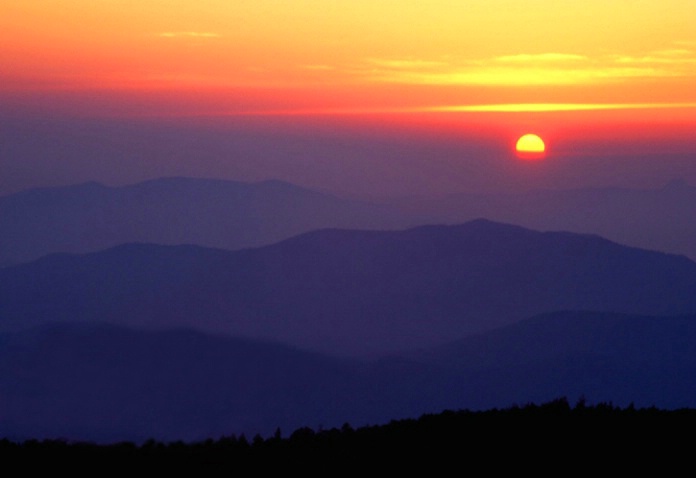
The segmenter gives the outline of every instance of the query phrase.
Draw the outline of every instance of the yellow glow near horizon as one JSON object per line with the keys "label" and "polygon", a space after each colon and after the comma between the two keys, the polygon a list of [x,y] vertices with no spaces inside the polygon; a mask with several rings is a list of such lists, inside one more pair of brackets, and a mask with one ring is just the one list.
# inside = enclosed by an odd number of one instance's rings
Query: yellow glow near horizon
{"label": "yellow glow near horizon", "polygon": [[503,105],[533,103],[541,105],[524,111],[547,111],[548,105],[587,105],[568,109],[594,109],[598,103],[696,104],[696,17],[691,0],[614,0],[588,0],[581,2],[494,0],[435,0],[426,3],[419,0],[256,0],[252,2],[230,2],[226,0],[98,0],[0,0],[0,91],[70,89],[207,92],[225,101],[250,103],[248,88],[264,89],[254,98],[273,110],[292,102],[293,108],[402,107],[449,104],[502,104],[500,108],[479,111],[510,111]]}
{"label": "yellow glow near horizon", "polygon": [[696,108],[696,103],[597,103],[593,104],[571,103],[520,103],[516,104],[463,105],[446,106],[427,108],[432,111],[455,112],[551,112],[574,111],[615,110],[650,109],[689,109]]}
{"label": "yellow glow near horizon", "polygon": [[606,55],[590,58],[585,56],[557,53],[525,54],[481,59],[466,62],[430,63],[402,60],[388,60],[370,59],[375,67],[371,71],[371,77],[376,81],[400,83],[443,85],[451,84],[468,85],[522,86],[537,85],[590,85],[620,80],[643,79],[677,78],[694,75],[696,64],[696,53],[691,53],[686,57],[676,58],[663,52],[649,57],[635,58]]}

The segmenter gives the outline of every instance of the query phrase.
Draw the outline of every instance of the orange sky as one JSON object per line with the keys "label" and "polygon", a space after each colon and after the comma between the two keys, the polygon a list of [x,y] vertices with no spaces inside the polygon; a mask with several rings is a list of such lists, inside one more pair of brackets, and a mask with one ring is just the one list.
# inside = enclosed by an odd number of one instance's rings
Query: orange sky
{"label": "orange sky", "polygon": [[393,110],[423,108],[487,110],[562,109],[631,105],[630,117],[655,104],[662,108],[682,107],[681,116],[692,118],[696,101],[696,17],[693,0],[585,0],[581,2],[560,0],[428,0],[265,0],[243,1],[217,0],[0,0],[0,91],[16,95],[93,91],[116,95],[171,98],[179,102],[178,113],[207,113]]}

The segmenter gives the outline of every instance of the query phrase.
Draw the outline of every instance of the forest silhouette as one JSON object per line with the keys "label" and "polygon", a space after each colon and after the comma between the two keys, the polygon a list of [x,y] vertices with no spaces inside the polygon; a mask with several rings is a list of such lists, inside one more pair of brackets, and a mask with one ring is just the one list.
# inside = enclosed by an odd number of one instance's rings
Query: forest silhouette
{"label": "forest silhouette", "polygon": [[230,476],[247,469],[255,472],[302,471],[306,474],[363,471],[375,466],[385,466],[392,470],[414,470],[425,467],[434,472],[456,466],[464,470],[484,465],[489,473],[526,469],[547,473],[555,470],[596,471],[600,465],[605,471],[655,468],[664,471],[688,462],[696,416],[695,409],[666,410],[655,408],[617,407],[609,403],[587,404],[583,398],[572,406],[565,397],[550,402],[483,411],[447,410],[437,414],[425,414],[415,419],[394,420],[386,424],[353,428],[348,422],[339,428],[324,429],[298,428],[285,437],[279,428],[271,437],[234,435],[194,442],[164,442],[149,440],[139,444],[128,442],[101,444],[53,439],[16,442],[6,439],[0,440],[0,455],[6,466],[19,465],[28,470],[50,464],[54,470],[88,471],[95,469],[118,471],[141,470],[190,472]]}

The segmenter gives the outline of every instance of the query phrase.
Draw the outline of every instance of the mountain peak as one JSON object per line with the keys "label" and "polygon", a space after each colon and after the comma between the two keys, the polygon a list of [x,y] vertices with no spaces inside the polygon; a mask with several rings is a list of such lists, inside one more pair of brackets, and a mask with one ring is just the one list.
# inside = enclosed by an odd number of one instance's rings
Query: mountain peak
{"label": "mountain peak", "polygon": [[676,178],[671,180],[667,183],[665,185],[662,189],[665,191],[690,191],[692,188],[685,179],[681,178]]}

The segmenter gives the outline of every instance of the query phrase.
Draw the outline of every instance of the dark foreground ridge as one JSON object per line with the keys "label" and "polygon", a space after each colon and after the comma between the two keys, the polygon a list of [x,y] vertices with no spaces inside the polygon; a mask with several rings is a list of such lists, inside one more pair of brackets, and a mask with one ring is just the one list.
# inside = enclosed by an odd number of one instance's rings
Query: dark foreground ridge
{"label": "dark foreground ridge", "polygon": [[129,442],[100,445],[92,443],[55,440],[14,442],[6,439],[0,440],[0,457],[6,465],[21,464],[25,469],[50,463],[54,472],[59,467],[73,471],[88,470],[119,470],[195,471],[199,476],[206,473],[232,475],[243,470],[268,471],[303,471],[311,475],[334,470],[366,470],[375,465],[404,470],[424,466],[433,471],[451,466],[469,469],[473,466],[484,466],[491,472],[524,468],[547,472],[555,470],[592,470],[600,464],[606,470],[642,469],[646,466],[659,466],[662,471],[685,464],[693,443],[692,431],[696,428],[696,409],[663,410],[655,408],[615,407],[610,402],[589,406],[582,400],[573,406],[564,397],[541,405],[531,404],[484,411],[447,411],[437,414],[427,414],[416,419],[396,420],[384,425],[353,428],[347,423],[340,428],[323,429],[299,428],[284,438],[280,429],[272,438],[229,436],[197,442],[159,442],[151,440],[139,445]]}

